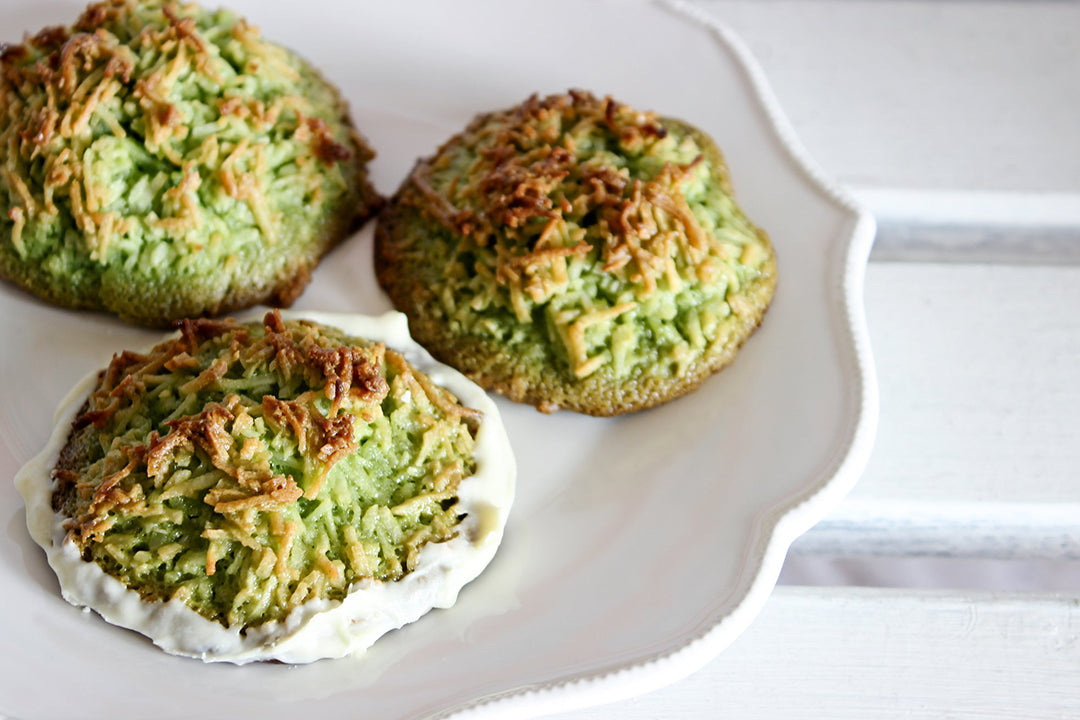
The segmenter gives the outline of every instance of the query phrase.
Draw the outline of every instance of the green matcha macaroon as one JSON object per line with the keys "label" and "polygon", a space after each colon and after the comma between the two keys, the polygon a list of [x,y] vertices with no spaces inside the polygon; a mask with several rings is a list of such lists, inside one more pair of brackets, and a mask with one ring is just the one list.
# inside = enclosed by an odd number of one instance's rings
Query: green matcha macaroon
{"label": "green matcha macaroon", "polygon": [[459,486],[476,472],[475,435],[483,418],[392,349],[314,322],[285,320],[270,312],[261,324],[205,319],[182,323],[179,335],[144,353],[117,353],[76,416],[53,472],[52,508],[63,516],[67,542],[147,602],[176,601],[223,627],[244,629],[284,620],[300,606],[341,601],[360,582],[397,582],[416,568],[423,547],[454,539],[465,514],[458,503]]}
{"label": "green matcha macaroon", "polygon": [[213,315],[262,302],[288,306],[302,291],[321,256],[353,232],[378,207],[379,199],[367,178],[366,165],[374,155],[352,127],[345,104],[334,87],[298,55],[264,39],[256,28],[225,10],[209,11],[192,4],[154,0],[113,0],[89,6],[73,26],[47,28],[19,45],[0,46],[0,275],[41,298],[66,307],[108,311],[137,324],[163,327],[180,318]]}
{"label": "green matcha macaroon", "polygon": [[758,328],[777,284],[775,254],[767,236],[750,221],[735,202],[722,154],[710,138],[686,123],[645,112],[577,90],[567,94],[531,99],[508,110],[480,115],[467,128],[417,165],[379,218],[375,252],[377,277],[397,308],[409,316],[412,335],[441,360],[456,367],[483,386],[548,412],[565,408],[596,415],[612,415],[651,407],[683,394],[732,361],[740,345]]}

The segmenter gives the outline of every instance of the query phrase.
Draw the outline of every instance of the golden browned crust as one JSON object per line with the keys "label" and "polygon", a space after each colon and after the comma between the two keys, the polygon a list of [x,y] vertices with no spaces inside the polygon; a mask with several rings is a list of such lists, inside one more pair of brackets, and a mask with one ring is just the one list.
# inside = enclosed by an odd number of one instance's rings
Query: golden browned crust
{"label": "golden browned crust", "polygon": [[[775,291],[777,276],[775,253],[765,233],[757,229],[757,235],[768,253],[758,277],[742,290],[732,308],[737,320],[727,340],[715,343],[682,372],[671,376],[640,374],[629,378],[617,378],[609,365],[581,378],[559,370],[554,354],[548,348],[538,364],[537,356],[526,357],[492,338],[455,332],[448,324],[429,268],[419,267],[417,248],[423,248],[439,232],[471,233],[478,222],[516,226],[530,218],[553,212],[544,191],[545,177],[494,177],[503,183],[486,189],[505,201],[482,219],[448,205],[430,187],[425,187],[423,173],[414,172],[384,208],[375,231],[375,270],[378,281],[397,309],[408,315],[411,334],[438,359],[457,368],[480,385],[518,402],[532,404],[545,413],[564,408],[591,415],[609,416],[653,407],[695,390],[706,378],[730,364],[743,343],[758,329]],[[708,136],[682,121],[663,117],[657,131],[661,138],[667,127],[694,138],[712,168],[712,181],[730,195],[731,188],[722,154]],[[626,181],[622,178],[596,178],[595,187],[621,193]],[[555,151],[549,175],[557,180],[565,172]],[[509,264],[547,251],[538,250],[531,254],[507,256]],[[572,245],[547,250],[581,255]],[[455,135],[442,148],[456,141]],[[471,127],[487,116],[481,116]]]}
{"label": "golden browned crust", "polygon": [[212,319],[183,320],[177,333],[144,353],[121,352],[103,369],[73,420],[53,471],[49,500],[67,539],[82,556],[147,601],[181,602],[211,621],[239,630],[285,619],[298,607],[313,600],[341,601],[362,581],[394,582],[418,568],[422,547],[452,539],[462,531],[459,485],[479,470],[476,449],[480,416],[391,348],[309,320],[285,320],[273,310],[259,323]]}
{"label": "golden browned crust", "polygon": [[[118,483],[140,465],[153,477],[171,464],[178,453],[190,453],[196,448],[207,455],[217,468],[252,491],[242,500],[253,506],[272,501],[280,504],[295,502],[303,493],[294,480],[269,471],[255,473],[230,463],[227,450],[232,441],[224,427],[238,413],[239,395],[227,395],[222,402],[209,402],[197,413],[166,422],[168,434],[151,433],[148,444],[129,448],[129,462],[97,488],[89,509],[79,518],[72,513],[79,470],[85,468],[92,453],[86,442],[89,434],[108,425],[126,398],[146,390],[139,378],[199,365],[194,356],[203,341],[231,332],[241,344],[249,337],[246,327],[232,320],[186,319],[178,323],[179,336],[156,346],[148,355],[127,351],[117,354],[100,374],[98,386],[76,415],[67,441],[60,451],[54,475],[57,481],[52,498],[53,508],[69,516],[66,526],[81,545],[97,531],[102,510],[125,501]],[[258,347],[245,349],[249,356],[271,355],[280,369],[310,375],[324,382],[323,395],[331,401],[328,415],[310,411],[305,403],[264,395],[261,400],[264,417],[275,427],[287,429],[296,437],[300,453],[311,452],[322,465],[324,476],[336,462],[358,448],[350,416],[337,412],[347,397],[375,404],[385,398],[390,388],[380,370],[386,351],[381,345],[372,350],[350,345],[329,348],[298,342],[277,311],[266,313],[263,322],[267,335]],[[198,393],[224,376],[229,363],[221,358],[180,388],[185,393]],[[225,513],[239,507],[237,498],[220,499]],[[319,490],[315,485],[309,490],[314,498]]]}
{"label": "golden browned crust", "polygon": [[776,260],[771,257],[761,283],[757,284],[750,304],[763,306],[761,313],[743,318],[735,342],[718,347],[717,351],[696,364],[683,376],[670,380],[650,377],[614,386],[605,374],[595,374],[582,379],[573,379],[556,372],[538,373],[519,358],[507,354],[504,346],[480,338],[449,335],[441,322],[434,320],[428,305],[435,300],[428,287],[419,284],[400,271],[400,258],[394,249],[395,204],[393,199],[380,217],[375,233],[376,271],[378,280],[396,308],[408,316],[411,335],[437,359],[456,368],[482,387],[500,394],[513,401],[535,406],[540,412],[551,413],[562,409],[603,417],[638,411],[657,406],[693,391],[705,380],[731,363],[742,345],[760,326],[776,286]]}
{"label": "golden browned crust", "polygon": [[[325,178],[342,178],[329,202],[314,203],[324,215],[308,224],[312,235],[267,214],[251,170],[229,165],[249,148],[245,140],[219,154],[218,145],[206,145],[205,157],[229,157],[217,172],[199,172],[203,160],[181,155],[169,140],[187,136],[193,128],[167,94],[180,72],[145,74],[137,60],[156,43],[177,53],[170,67],[188,64],[193,71],[220,83],[220,59],[190,13],[203,13],[200,8],[167,3],[158,8],[116,0],[89,5],[71,28],[47,27],[20,45],[0,45],[0,134],[8,154],[0,169],[0,276],[50,303],[73,309],[103,310],[140,325],[166,327],[178,318],[221,314],[261,303],[287,307],[302,293],[321,257],[352,234],[381,207],[382,200],[367,178],[366,165],[375,154],[354,127],[341,95],[315,68],[295,57],[300,69],[283,66],[281,57],[268,57],[261,72],[302,72],[306,88],[317,87],[319,117],[311,116],[312,106],[295,103],[304,92],[276,103],[241,94],[198,99],[225,118],[265,130],[275,128],[286,106],[299,108],[288,121],[294,138],[309,144],[309,168],[320,168]],[[190,255],[209,253],[217,238],[193,239],[185,235],[206,228],[197,189],[213,177],[232,201],[248,204],[265,243],[258,255],[246,250],[242,262],[205,263],[200,269],[141,269],[142,259],[116,261],[110,252],[138,221],[147,223],[167,238],[148,240],[147,247],[190,247]],[[149,213],[104,209],[100,187],[91,187],[84,154],[89,139],[131,138],[184,171],[182,181],[164,193],[166,201],[179,206],[171,216],[160,207]],[[229,31],[242,46],[248,42],[275,49],[239,18]],[[41,239],[46,221],[60,226],[62,239]],[[154,15],[163,25],[137,25],[142,12]],[[112,104],[136,108],[131,118],[120,118]]]}

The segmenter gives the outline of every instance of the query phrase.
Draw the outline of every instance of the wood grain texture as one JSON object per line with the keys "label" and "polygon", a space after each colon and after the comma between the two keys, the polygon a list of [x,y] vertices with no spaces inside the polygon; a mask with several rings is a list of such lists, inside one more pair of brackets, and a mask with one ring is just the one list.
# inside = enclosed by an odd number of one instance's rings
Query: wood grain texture
{"label": "wood grain texture", "polygon": [[1080,717],[1080,607],[1073,597],[915,592],[888,590],[779,588],[755,623],[725,653],[692,676],[651,694],[613,704],[557,715],[559,720],[724,718],[728,720],[864,720],[881,718],[1016,719]]}

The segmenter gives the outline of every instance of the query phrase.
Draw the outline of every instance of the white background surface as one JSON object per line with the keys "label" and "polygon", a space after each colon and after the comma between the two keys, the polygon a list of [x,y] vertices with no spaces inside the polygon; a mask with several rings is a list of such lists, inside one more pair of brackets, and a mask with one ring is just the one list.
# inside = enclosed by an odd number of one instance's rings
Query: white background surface
{"label": "white background surface", "polygon": [[[876,397],[859,297],[872,226],[828,185],[815,179],[779,133],[734,50],[688,20],[653,4],[600,0],[587,6],[547,0],[540,16],[525,5],[425,2],[421,18],[404,5],[310,3],[310,13],[297,14],[292,4],[234,1],[233,6],[310,58],[340,86],[358,124],[380,154],[372,170],[378,189],[392,193],[412,163],[481,109],[513,106],[529,94],[585,85],[689,119],[721,144],[747,213],[767,229],[789,269],[765,324],[719,377],[674,403],[616,419],[542,415],[530,407],[500,403],[520,469],[517,496],[504,543],[490,568],[466,589],[452,612],[432,614],[384,639],[362,657],[297,667],[263,664],[226,669],[166,656],[132,633],[123,633],[63,603],[42,557],[22,531],[21,502],[0,487],[9,533],[0,550],[0,576],[7,611],[0,616],[0,709],[26,720],[66,719],[88,707],[115,720],[219,715],[234,718],[293,718],[298,706],[325,719],[354,717],[357,707],[376,717],[409,719],[499,696],[502,701],[479,712],[537,713],[630,695],[685,675],[723,649],[746,627],[767,600],[790,542],[837,503],[865,463],[876,420]],[[72,313],[37,302],[9,286],[0,286],[0,336],[21,338],[0,355],[3,375],[20,378],[0,408],[1,467],[16,465],[45,442],[51,409],[71,383],[120,348],[141,348],[157,336],[101,316]],[[323,261],[296,309],[381,313],[388,304],[371,276],[371,225]],[[654,69],[676,54],[693,60],[691,73],[628,75],[623,40],[645,27],[653,40],[634,56]],[[64,19],[52,9],[22,2],[10,14],[31,28]],[[573,63],[553,65],[544,54],[551,36],[578,49]],[[72,693],[44,693],[42,677],[68,678]],[[335,9],[339,23],[313,26],[308,21]],[[113,678],[123,670],[124,702],[116,702]],[[562,20],[573,12],[584,21],[568,27]],[[529,26],[522,37],[505,30]],[[608,34],[591,30],[602,20]]]}
{"label": "white background surface", "polygon": [[[1080,280],[1080,4],[1069,2],[830,0],[695,3],[736,30],[760,60],[800,139],[825,172],[852,188],[880,213],[879,237],[867,278],[865,304],[881,382],[881,432],[865,475],[852,496],[797,544],[783,577],[804,587],[780,587],[755,623],[727,652],[687,679],[639,698],[562,715],[571,719],[656,718],[1080,718],[1080,591],[1073,559],[1080,555],[1080,371],[1078,367]],[[950,588],[945,591],[805,587],[830,582]],[[643,29],[627,41],[628,54],[649,41]]]}
{"label": "white background surface", "polygon": [[849,186],[923,190],[1006,191],[1025,193],[1080,193],[1080,143],[1075,123],[1080,94],[1077,60],[1080,49],[1080,6],[1071,2],[1016,2],[869,0],[770,0],[766,2],[702,2],[696,3],[738,32],[764,67],[801,140],[823,168]]}
{"label": "white background surface", "polygon": [[[825,170],[856,190],[879,214],[879,233],[866,281],[867,314],[881,385],[881,420],[875,449],[860,484],[844,503],[795,544],[778,589],[757,622],[722,656],[688,680],[630,702],[561,716],[571,718],[1080,718],[1080,568],[1080,369],[1080,136],[1075,119],[1080,106],[1080,5],[1072,2],[918,2],[878,0],[696,3],[737,30],[759,58],[801,139]],[[851,583],[880,588],[818,587]]]}
{"label": "white background surface", "polygon": [[[738,31],[761,62],[801,139],[822,166],[879,211],[879,236],[865,286],[868,320],[879,372],[883,412],[876,447],[864,477],[844,506],[797,546],[781,581],[792,583],[1003,589],[1080,589],[1080,568],[1069,559],[1079,556],[1077,469],[1080,465],[1080,393],[1076,359],[1080,356],[1080,273],[1080,135],[1074,118],[1080,105],[1080,7],[1077,3],[897,2],[706,2],[701,5]],[[821,552],[982,556],[979,561],[856,559],[831,560]],[[873,515],[880,523],[854,543],[845,530]]]}

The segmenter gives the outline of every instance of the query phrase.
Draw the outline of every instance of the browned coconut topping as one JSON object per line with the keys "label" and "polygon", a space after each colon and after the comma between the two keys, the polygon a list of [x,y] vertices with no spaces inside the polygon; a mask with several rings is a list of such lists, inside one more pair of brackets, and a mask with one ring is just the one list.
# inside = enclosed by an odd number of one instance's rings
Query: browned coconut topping
{"label": "browned coconut topping", "polygon": [[64,527],[85,556],[149,599],[179,598],[201,614],[230,626],[278,619],[312,598],[340,599],[350,584],[362,578],[397,579],[415,567],[420,547],[454,537],[460,517],[455,508],[458,483],[474,470],[473,441],[480,417],[413,367],[397,352],[309,322],[284,322],[277,313],[268,313],[262,325],[210,320],[183,321],[179,335],[144,354],[125,352],[114,357],[78,417],[55,470],[54,509],[68,517]]}
{"label": "browned coconut topping", "polygon": [[[107,309],[143,324],[161,325],[179,317],[218,312],[269,298],[288,305],[305,285],[311,265],[379,202],[363,171],[373,154],[349,125],[346,110],[335,90],[294,54],[262,38],[256,27],[224,11],[208,12],[195,5],[157,0],[111,0],[89,6],[71,27],[49,27],[20,44],[0,50],[0,273],[39,295],[68,306]],[[183,275],[187,281],[169,289],[167,275]]]}
{"label": "browned coconut topping", "polygon": [[[757,327],[775,285],[775,258],[767,237],[747,219],[734,200],[723,159],[712,141],[690,126],[580,91],[543,98],[535,96],[508,110],[480,115],[430,157],[419,162],[380,223],[376,244],[378,277],[398,307],[410,315],[414,334],[442,359],[465,370],[478,382],[546,409],[569,406],[603,415],[648,406],[673,393],[680,394],[729,361],[742,341]],[[498,367],[488,359],[498,349],[510,360]],[[591,385],[578,382],[604,376]]]}

